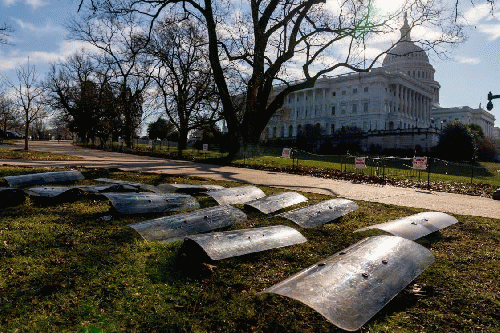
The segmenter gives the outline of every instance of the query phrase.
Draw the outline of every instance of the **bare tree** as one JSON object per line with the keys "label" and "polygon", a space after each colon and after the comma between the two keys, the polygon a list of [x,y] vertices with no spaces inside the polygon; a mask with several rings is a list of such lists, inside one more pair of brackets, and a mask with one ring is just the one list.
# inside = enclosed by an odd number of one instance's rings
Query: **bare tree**
{"label": "bare tree", "polygon": [[29,150],[29,132],[31,123],[41,115],[45,111],[41,99],[44,93],[44,89],[40,82],[39,77],[34,65],[31,66],[28,58],[28,64],[24,67],[18,64],[16,71],[17,83],[9,83],[13,91],[14,101],[23,114],[25,142],[24,150]]}
{"label": "bare tree", "polygon": [[208,56],[208,49],[204,46],[206,37],[193,21],[188,19],[184,20],[177,16],[171,16],[163,20],[153,32],[147,52],[153,56],[156,64],[156,71],[152,76],[164,110],[170,123],[174,124],[179,136],[178,146],[180,154],[186,147],[189,132],[195,129],[200,129],[210,123],[214,123],[220,119],[218,111],[218,96],[210,67]]}
{"label": "bare tree", "polygon": [[[294,91],[313,87],[317,79],[321,76],[341,69],[360,72],[368,71],[384,56],[406,37],[396,38],[384,46],[376,45],[377,37],[390,35],[399,28],[404,11],[408,13],[412,26],[424,26],[432,28],[436,32],[431,39],[430,34],[418,41],[424,48],[440,51],[437,46],[458,42],[461,37],[461,30],[454,20],[453,9],[445,15],[445,8],[435,1],[408,0],[396,11],[386,14],[376,11],[373,1],[345,0],[327,5],[325,0],[307,0],[261,1],[255,0],[235,2],[212,0],[91,0],[95,12],[115,15],[139,13],[149,18],[150,31],[159,17],[165,12],[181,9],[187,17],[195,17],[204,27],[208,36],[209,59],[220,97],[232,147],[229,157],[233,157],[240,145],[257,142],[268,121],[283,105],[286,96]],[[234,89],[227,75],[227,67],[238,68],[244,81],[245,91],[240,97],[245,99],[241,110],[235,107]],[[378,49],[376,53],[366,58],[366,48]],[[280,89],[275,89],[276,84],[281,84]]]}
{"label": "bare tree", "polygon": [[6,131],[13,128],[19,124],[19,118],[15,108],[14,101],[4,92],[0,92],[0,125],[1,131],[5,134]]}
{"label": "bare tree", "polygon": [[116,106],[120,109],[123,123],[122,131],[127,147],[132,147],[134,136],[142,121],[144,97],[144,93],[150,82],[150,71],[149,64],[144,57],[144,50],[146,46],[143,39],[139,37],[137,30],[140,30],[132,15],[127,15],[120,20],[108,17],[102,17],[97,21],[91,16],[86,16],[83,20],[73,22],[69,27],[72,33],[72,39],[88,42],[102,52],[102,56],[98,57],[101,67],[107,68],[113,77],[113,82],[109,82],[117,87],[119,102]]}
{"label": "bare tree", "polygon": [[13,29],[9,26],[6,24],[2,24],[4,25],[0,26],[0,44],[10,44],[8,38],[9,37],[11,32],[13,32]]}

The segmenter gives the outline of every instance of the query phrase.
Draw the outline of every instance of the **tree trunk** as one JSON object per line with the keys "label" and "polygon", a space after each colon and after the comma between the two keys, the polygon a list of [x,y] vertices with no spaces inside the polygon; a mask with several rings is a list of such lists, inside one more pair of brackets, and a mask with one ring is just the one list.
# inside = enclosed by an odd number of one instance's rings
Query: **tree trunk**
{"label": "tree trunk", "polygon": [[188,132],[184,130],[179,130],[178,149],[178,153],[179,157],[182,157],[183,155],[183,149],[184,151],[187,147],[187,140]]}
{"label": "tree trunk", "polygon": [[26,116],[25,129],[25,141],[24,150],[27,151],[29,150],[29,141],[28,143],[29,135],[29,123],[28,116]]}

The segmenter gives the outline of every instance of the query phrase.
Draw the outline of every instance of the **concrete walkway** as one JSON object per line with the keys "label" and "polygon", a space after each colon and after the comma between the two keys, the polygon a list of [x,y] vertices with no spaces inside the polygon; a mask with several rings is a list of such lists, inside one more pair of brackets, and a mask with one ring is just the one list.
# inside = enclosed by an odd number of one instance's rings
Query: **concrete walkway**
{"label": "concrete walkway", "polygon": [[[194,163],[186,161],[172,160],[87,149],[73,146],[68,142],[30,142],[30,149],[83,157],[78,161],[35,161],[13,160],[0,160],[2,165],[41,167],[57,167],[118,168],[124,171],[139,171],[173,175],[178,176],[194,176],[218,180],[225,180],[284,188],[293,190],[331,195],[352,199],[404,206],[464,215],[488,217],[500,219],[500,201],[481,197],[438,192],[432,192],[419,189],[400,188],[387,185],[355,184],[348,181],[334,180],[305,176],[232,167]],[[23,148],[22,141],[12,145],[4,147]]]}

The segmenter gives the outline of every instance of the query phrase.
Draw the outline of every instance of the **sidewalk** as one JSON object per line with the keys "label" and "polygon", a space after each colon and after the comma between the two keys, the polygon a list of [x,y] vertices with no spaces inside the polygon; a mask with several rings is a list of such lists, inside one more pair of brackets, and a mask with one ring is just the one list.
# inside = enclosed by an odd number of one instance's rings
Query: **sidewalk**
{"label": "sidewalk", "polygon": [[[87,149],[73,146],[68,142],[52,142],[30,142],[30,149],[79,156],[84,159],[79,161],[42,161],[0,160],[0,164],[13,166],[50,167],[69,167],[67,166],[94,168],[118,168],[124,171],[137,171],[158,173],[179,176],[193,176],[218,180],[225,180],[284,188],[292,190],[317,193],[337,196],[354,200],[361,200],[445,212],[455,214],[487,217],[500,219],[500,201],[481,197],[439,192],[432,192],[419,189],[401,188],[387,185],[355,184],[347,181],[318,178],[313,177],[241,168],[195,163],[187,161],[172,160]],[[19,146],[14,148],[23,148],[20,141]]]}

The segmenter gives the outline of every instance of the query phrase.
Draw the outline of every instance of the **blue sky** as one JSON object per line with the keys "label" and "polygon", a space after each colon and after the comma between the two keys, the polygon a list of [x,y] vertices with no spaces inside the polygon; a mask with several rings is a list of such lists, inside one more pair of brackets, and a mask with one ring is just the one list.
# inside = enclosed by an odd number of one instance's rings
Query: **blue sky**
{"label": "blue sky", "polygon": [[[442,107],[465,106],[477,107],[481,102],[484,109],[487,102],[487,93],[500,94],[500,10],[491,15],[490,10],[482,1],[478,0],[474,8],[461,8],[470,26],[467,30],[468,40],[452,49],[450,53],[451,60],[443,60],[431,55],[431,63],[436,71],[435,78],[441,85],[440,101]],[[0,0],[0,23],[6,23],[15,30],[11,35],[11,45],[0,45],[0,74],[3,78],[8,77],[14,80],[14,68],[19,64],[23,65],[30,57],[30,63],[35,65],[42,78],[49,67],[49,63],[62,59],[74,53],[84,47],[84,43],[73,41],[68,41],[66,30],[64,26],[71,18],[77,16],[77,11],[79,0]],[[500,128],[500,100],[496,100],[492,112],[496,118],[496,126]],[[463,0],[462,5],[470,7],[470,1]]]}

